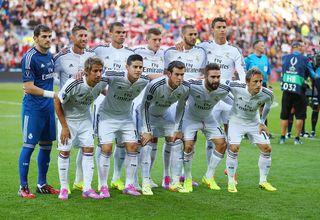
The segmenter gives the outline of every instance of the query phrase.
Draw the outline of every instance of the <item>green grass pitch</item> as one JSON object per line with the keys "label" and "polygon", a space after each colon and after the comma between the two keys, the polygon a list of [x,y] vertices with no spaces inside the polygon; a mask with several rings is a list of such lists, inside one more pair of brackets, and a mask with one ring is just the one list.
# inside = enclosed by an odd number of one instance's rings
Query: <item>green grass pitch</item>
{"label": "green grass pitch", "polygon": [[[0,189],[0,219],[319,219],[320,209],[320,162],[320,131],[318,126],[316,139],[303,139],[304,144],[300,146],[295,146],[292,139],[288,140],[286,145],[277,145],[280,129],[280,122],[279,117],[280,105],[273,107],[269,117],[269,128],[276,138],[271,140],[273,149],[272,158],[272,165],[268,179],[279,190],[275,192],[268,192],[258,189],[258,169],[257,165],[259,150],[247,141],[243,141],[239,155],[238,178],[238,193],[232,194],[227,192],[227,179],[224,175],[225,160],[224,159],[216,173],[216,180],[223,190],[219,191],[211,191],[202,185],[194,189],[194,193],[186,194],[172,193],[159,188],[154,190],[155,196],[133,198],[122,194],[118,191],[112,190],[110,199],[96,201],[82,198],[81,193],[76,191],[72,193],[68,201],[61,201],[54,195],[41,195],[37,194],[37,198],[31,200],[19,198],[17,192],[19,184],[18,167],[17,162],[22,144],[21,125],[21,110],[22,84],[1,84],[0,85],[0,144],[1,148],[0,161],[1,168]],[[199,182],[206,169],[206,163],[204,137],[199,135],[193,167],[193,178]],[[59,188],[57,164],[57,151],[54,146],[51,156],[51,163],[48,178],[50,184]],[[34,193],[37,179],[36,157],[38,150],[38,146],[32,156],[29,174],[29,182],[30,188]],[[160,185],[162,174],[162,141],[159,145],[157,159],[152,174],[154,180]],[[71,159],[70,182],[74,181],[76,151],[73,149]],[[280,104],[281,94],[278,84],[274,84],[275,101]],[[97,188],[96,170],[92,187]],[[310,130],[310,119],[308,119],[306,130]]]}

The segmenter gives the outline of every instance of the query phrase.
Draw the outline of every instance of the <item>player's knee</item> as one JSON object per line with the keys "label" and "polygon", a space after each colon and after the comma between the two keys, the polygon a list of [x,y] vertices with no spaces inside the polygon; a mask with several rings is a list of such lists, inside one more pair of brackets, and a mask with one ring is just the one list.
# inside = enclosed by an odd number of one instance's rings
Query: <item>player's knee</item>
{"label": "player's knee", "polygon": [[173,137],[166,137],[165,140],[167,142],[174,142],[175,141]]}
{"label": "player's knee", "polygon": [[189,153],[191,153],[193,149],[193,148],[192,144],[186,144],[184,147],[184,152]]}
{"label": "player's knee", "polygon": [[137,144],[135,143],[125,143],[126,150],[129,152],[137,152],[138,150]]}
{"label": "player's knee", "polygon": [[221,142],[214,145],[216,145],[216,151],[217,151],[222,154],[224,154],[226,150],[227,146],[227,143],[224,141]]}
{"label": "player's knee", "polygon": [[112,144],[101,144],[100,147],[101,147],[101,151],[106,154],[108,153],[112,153]]}
{"label": "player's knee", "polygon": [[82,147],[82,152],[85,153],[93,153],[94,149],[93,147]]}
{"label": "player's knee", "polygon": [[70,153],[69,151],[61,151],[58,153],[64,157],[69,157]]}
{"label": "player's knee", "polygon": [[236,144],[231,144],[230,146],[230,150],[234,153],[238,153],[240,146]]}
{"label": "player's knee", "polygon": [[270,145],[264,145],[260,147],[262,152],[267,153],[271,153],[272,149]]}

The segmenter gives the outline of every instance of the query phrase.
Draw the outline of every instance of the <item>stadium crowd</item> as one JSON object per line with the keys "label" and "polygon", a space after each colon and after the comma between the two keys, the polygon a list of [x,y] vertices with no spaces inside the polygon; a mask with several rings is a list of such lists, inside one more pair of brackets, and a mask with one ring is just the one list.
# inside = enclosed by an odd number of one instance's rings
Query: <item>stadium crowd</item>
{"label": "stadium crowd", "polygon": [[267,49],[266,54],[269,58],[273,70],[281,69],[280,62],[281,56],[291,50],[291,43],[295,40],[304,40],[306,47],[306,52],[310,53],[319,40],[320,26],[320,2],[316,0],[307,0],[302,2],[297,0],[288,1],[284,0],[243,0],[222,1],[218,0],[202,0],[198,1],[192,0],[139,0],[132,1],[124,0],[120,1],[84,0],[71,0],[67,1],[59,0],[52,1],[38,0],[27,0],[22,2],[17,0],[0,0],[0,71],[9,68],[19,68],[22,55],[32,46],[32,28],[39,23],[46,24],[53,30],[54,42],[51,52],[56,53],[62,48],[69,44],[70,38],[70,31],[73,26],[81,24],[89,28],[92,34],[89,43],[90,47],[109,42],[108,25],[113,22],[118,21],[125,23],[128,32],[126,41],[129,47],[145,44],[145,31],[152,27],[162,28],[163,34],[163,45],[172,46],[180,37],[179,28],[186,24],[193,24],[199,32],[199,42],[211,40],[210,22],[214,16],[226,17],[229,29],[228,38],[229,42],[240,47],[245,58],[251,51],[252,42],[258,38],[265,41]]}

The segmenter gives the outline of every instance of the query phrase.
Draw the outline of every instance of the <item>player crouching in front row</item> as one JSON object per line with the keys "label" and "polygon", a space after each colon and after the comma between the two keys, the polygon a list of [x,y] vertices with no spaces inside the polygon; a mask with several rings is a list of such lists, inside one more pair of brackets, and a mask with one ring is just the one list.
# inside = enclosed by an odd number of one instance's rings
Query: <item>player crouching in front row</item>
{"label": "player crouching in front row", "polygon": [[103,67],[103,63],[98,57],[90,57],[85,62],[85,75],[79,80],[73,79],[69,79],[58,94],[58,98],[55,99],[55,109],[60,123],[58,123],[58,151],[59,149],[58,164],[59,176],[61,187],[59,199],[65,200],[68,199],[68,176],[70,151],[72,146],[82,146],[83,157],[82,164],[84,180],[84,189],[81,197],[88,198],[99,199],[101,198],[91,187],[94,169],[94,159],[93,155],[94,145],[93,131],[90,113],[90,106],[93,102],[105,88],[107,84],[107,81],[101,77]]}
{"label": "player crouching in front row", "polygon": [[[269,191],[277,191],[271,184],[267,182],[267,177],[271,164],[271,147],[267,128],[264,123],[270,110],[273,100],[273,92],[266,88],[262,88],[262,84],[263,76],[261,71],[256,68],[252,68],[246,74],[246,83],[236,82],[231,82],[229,85],[231,92],[234,97],[234,102],[230,114],[228,136],[228,141],[230,145],[227,156],[226,163],[228,174],[228,191],[233,193],[237,192],[234,176],[238,165],[238,161],[237,159],[241,141],[243,136],[247,134],[250,140],[259,147],[261,151],[258,164],[260,173],[260,179],[259,184],[260,188]],[[259,116],[258,109],[264,104],[262,115],[259,122]]]}

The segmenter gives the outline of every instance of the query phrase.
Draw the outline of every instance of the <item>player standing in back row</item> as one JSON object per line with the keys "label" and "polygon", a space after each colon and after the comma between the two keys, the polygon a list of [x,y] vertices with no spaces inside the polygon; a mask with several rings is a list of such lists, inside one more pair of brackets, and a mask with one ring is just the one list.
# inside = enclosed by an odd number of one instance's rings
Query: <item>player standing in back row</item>
{"label": "player standing in back row", "polygon": [[[82,26],[75,26],[71,31],[71,39],[73,43],[73,46],[64,50],[60,52],[54,57],[55,67],[55,71],[58,75],[60,82],[60,91],[63,86],[69,78],[71,78],[76,75],[80,71],[84,71],[84,64],[87,58],[94,56],[96,54],[90,50],[86,50],[88,39],[88,32],[86,27]],[[75,180],[73,185],[73,189],[83,190],[83,182],[82,159],[82,149],[80,148],[77,155]]]}
{"label": "player standing in back row", "polygon": [[[146,38],[147,44],[146,46],[136,48],[134,51],[137,54],[141,55],[143,58],[143,74],[148,76],[151,80],[164,74],[164,51],[161,47],[162,36],[161,31],[157,28],[150,28],[147,32]],[[159,187],[152,179],[150,173],[156,158],[157,149],[157,145],[156,141],[152,141],[140,149],[140,162],[142,182],[142,191],[143,193],[147,191],[148,185],[152,188]],[[137,129],[139,129],[138,123],[142,121],[139,117],[139,112],[140,106],[144,92],[144,90],[134,101],[134,108],[133,117],[137,125]]]}
{"label": "player standing in back row", "polygon": [[[104,75],[114,73],[124,73],[126,70],[126,66],[127,58],[135,52],[128,48],[123,45],[126,37],[126,33],[127,33],[123,24],[119,22],[115,22],[111,24],[110,23],[109,32],[111,39],[111,43],[107,46],[98,46],[93,49],[97,56],[103,60],[105,69]],[[111,186],[112,188],[116,188],[119,190],[124,190],[124,182],[120,179],[121,175],[121,170],[124,162],[125,156],[125,150],[124,146],[117,137],[117,143],[114,153],[114,169]],[[94,124],[96,125],[97,120],[96,115],[99,106],[104,98],[101,94],[96,101],[94,105],[95,113],[95,117]],[[100,155],[100,145],[96,149],[96,156]],[[99,164],[99,159],[100,158],[96,157],[97,164]],[[100,190],[100,182],[98,187]]]}
{"label": "player standing in back row", "polygon": [[[213,41],[200,43],[201,44],[197,45],[202,47],[206,50],[207,54],[208,63],[216,63],[220,66],[221,74],[221,81],[234,80],[237,72],[238,78],[241,82],[245,82],[245,65],[243,57],[240,51],[237,47],[231,45],[227,40],[227,26],[226,19],[221,17],[217,17],[213,19],[211,26],[212,32],[214,39]],[[213,114],[216,119],[220,124],[224,124],[226,134],[228,131],[228,123],[231,107],[232,106],[220,101],[213,109]],[[208,164],[214,148],[213,143],[207,141],[207,158]]]}

